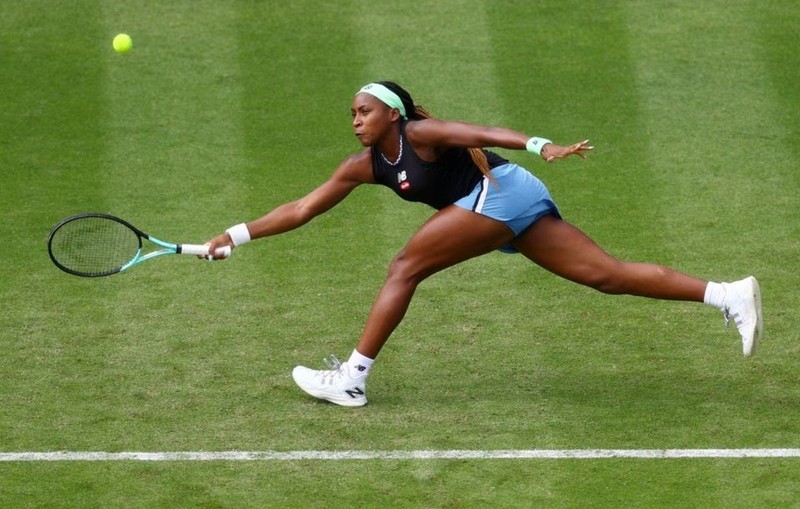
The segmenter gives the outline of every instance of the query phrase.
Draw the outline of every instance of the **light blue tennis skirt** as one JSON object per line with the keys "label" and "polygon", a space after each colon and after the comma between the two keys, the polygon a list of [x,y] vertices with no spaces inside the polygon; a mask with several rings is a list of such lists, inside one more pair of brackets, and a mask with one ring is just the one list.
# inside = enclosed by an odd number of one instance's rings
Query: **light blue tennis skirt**
{"label": "light blue tennis skirt", "polygon": [[[560,218],[560,213],[545,185],[527,170],[513,163],[509,163],[492,169],[493,183],[486,175],[469,194],[455,202],[457,206],[486,216],[502,222],[513,231],[515,237],[519,235],[540,218],[546,215],[554,215]],[[509,244],[499,249],[505,252],[517,252],[513,246]]]}

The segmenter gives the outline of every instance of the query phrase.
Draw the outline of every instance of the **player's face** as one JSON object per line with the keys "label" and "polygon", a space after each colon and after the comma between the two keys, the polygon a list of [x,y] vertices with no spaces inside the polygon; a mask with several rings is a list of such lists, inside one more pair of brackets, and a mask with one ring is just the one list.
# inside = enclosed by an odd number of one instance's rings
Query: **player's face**
{"label": "player's face", "polygon": [[392,124],[399,116],[397,110],[391,108],[375,97],[366,93],[361,93],[356,95],[352,103],[351,112],[353,120],[353,127],[355,135],[359,140],[363,146],[371,146],[376,144],[389,130]]}

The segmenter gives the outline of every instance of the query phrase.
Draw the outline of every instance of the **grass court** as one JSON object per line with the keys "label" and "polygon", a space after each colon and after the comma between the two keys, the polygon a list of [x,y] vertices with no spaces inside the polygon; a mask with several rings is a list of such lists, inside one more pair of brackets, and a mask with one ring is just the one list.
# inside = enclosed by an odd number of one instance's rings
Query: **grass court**
{"label": "grass court", "polygon": [[[800,293],[800,114],[800,4],[794,1],[617,1],[598,4],[570,1],[218,1],[132,2],[10,0],[0,10],[0,229],[4,243],[0,256],[0,409],[0,454],[30,452],[406,451],[776,449],[800,448]],[[403,323],[386,346],[370,378],[368,407],[354,410],[314,401],[295,387],[289,372],[298,363],[320,368],[326,355],[349,356],[391,259],[433,210],[399,200],[388,189],[362,186],[339,206],[297,231],[244,246],[228,261],[210,264],[190,258],[159,259],[113,277],[87,280],[65,275],[49,262],[45,244],[50,227],[67,215],[88,211],[113,213],[164,240],[196,243],[306,193],[325,180],[343,158],[360,149],[349,124],[351,97],[365,82],[395,79],[436,117],[509,127],[567,144],[590,138],[595,148],[587,161],[574,158],[549,165],[524,152],[499,151],[546,182],[565,216],[618,258],[659,263],[708,279],[730,281],[754,274],[762,284],[766,336],[755,358],[743,360],[738,335],[710,306],[607,296],[556,278],[518,256],[494,253],[449,269],[422,284]],[[799,507],[800,457],[723,458],[471,459],[470,458],[225,461],[0,461],[0,506],[7,507],[725,507]],[[132,35],[133,51],[115,54],[110,41],[120,31]]]}

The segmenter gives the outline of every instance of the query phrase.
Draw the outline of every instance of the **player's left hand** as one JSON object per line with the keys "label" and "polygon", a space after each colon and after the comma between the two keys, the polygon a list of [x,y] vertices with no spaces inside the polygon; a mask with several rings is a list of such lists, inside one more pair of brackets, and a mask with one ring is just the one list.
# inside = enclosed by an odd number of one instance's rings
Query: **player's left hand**
{"label": "player's left hand", "polygon": [[592,150],[594,147],[589,145],[589,139],[569,146],[562,146],[552,143],[546,144],[542,149],[541,154],[542,158],[548,162],[567,157],[574,154],[586,160],[585,152]]}

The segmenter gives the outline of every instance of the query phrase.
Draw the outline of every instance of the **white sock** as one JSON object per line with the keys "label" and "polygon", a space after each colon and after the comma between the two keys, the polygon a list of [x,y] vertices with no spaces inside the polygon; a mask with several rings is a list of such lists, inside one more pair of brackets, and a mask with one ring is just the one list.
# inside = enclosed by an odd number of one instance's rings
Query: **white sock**
{"label": "white sock", "polygon": [[721,310],[724,309],[725,290],[722,284],[713,282],[709,282],[706,288],[704,296],[704,303],[714,306]]}
{"label": "white sock", "polygon": [[374,360],[363,355],[354,349],[347,363],[351,376],[358,377],[366,376],[368,375]]}

